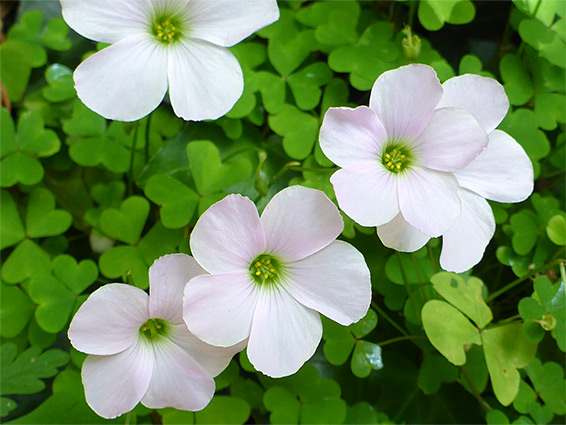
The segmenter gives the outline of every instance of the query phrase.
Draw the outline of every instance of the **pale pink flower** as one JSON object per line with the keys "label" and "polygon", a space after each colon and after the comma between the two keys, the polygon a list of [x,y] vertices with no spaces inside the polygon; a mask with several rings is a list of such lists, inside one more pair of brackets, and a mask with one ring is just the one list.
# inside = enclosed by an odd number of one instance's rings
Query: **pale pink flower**
{"label": "pale pink flower", "polygon": [[182,254],[163,255],[149,269],[150,295],[136,287],[124,284],[108,284],[93,292],[77,312],[71,323],[68,335],[73,346],[78,350],[88,354],[82,368],[82,377],[87,403],[99,415],[105,418],[113,418],[131,410],[140,402],[150,408],[172,407],[184,410],[199,410],[205,407],[213,397],[215,386],[213,378],[225,368],[234,354],[242,349],[243,345],[227,348],[214,347],[204,343],[189,332],[182,319],[182,296],[184,287],[190,279],[205,272],[190,256]]}
{"label": "pale pink flower", "polygon": [[[481,260],[485,250],[495,231],[495,220],[491,208],[486,199],[506,203],[524,201],[533,191],[533,168],[530,160],[520,145],[508,134],[496,128],[508,112],[509,102],[503,88],[498,82],[490,78],[468,74],[447,80],[443,85],[444,93],[438,107],[455,107],[464,109],[473,115],[488,134],[489,140],[487,148],[465,168],[454,173],[461,187],[458,192],[462,205],[462,211],[459,217],[442,236],[441,266],[447,271],[462,272],[471,268]],[[377,228],[377,234],[385,245],[400,251],[409,252],[416,251],[426,244],[429,238],[406,221],[402,215],[398,215],[393,221]]]}
{"label": "pale pink flower", "polygon": [[376,81],[371,92],[369,107],[347,108],[330,108],[326,114],[320,132],[320,146],[328,158],[342,168],[332,175],[331,179],[340,208],[355,221],[364,226],[380,226],[390,222],[399,214],[414,227],[429,236],[438,236],[446,232],[461,214],[461,203],[458,195],[459,185],[454,173],[464,168],[486,147],[488,139],[485,131],[471,114],[460,108],[438,106],[444,92],[434,70],[430,66],[413,64],[383,73]]}
{"label": "pale pink flower", "polygon": [[74,74],[75,86],[78,96],[86,106],[108,119],[124,121],[135,121],[147,115],[159,105],[168,90],[174,113],[186,120],[215,119],[227,113],[243,93],[243,73],[237,60],[227,48],[236,44],[256,31],[279,19],[279,11],[275,0],[61,0],[63,17],[69,26],[86,38],[112,45],[91,56],[78,66]]}
{"label": "pale pink flower", "polygon": [[293,374],[314,354],[322,335],[320,313],[343,325],[348,325],[361,319],[367,312],[371,299],[371,287],[369,270],[361,253],[348,243],[335,240],[343,229],[343,222],[339,211],[323,192],[299,186],[291,186],[276,194],[260,216],[253,202],[239,195],[230,195],[209,208],[198,220],[190,239],[191,251],[198,263],[210,274],[195,277],[186,286],[184,298],[184,318],[191,332],[209,344],[221,346],[231,346],[249,338],[247,353],[250,361],[256,369],[274,378]]}

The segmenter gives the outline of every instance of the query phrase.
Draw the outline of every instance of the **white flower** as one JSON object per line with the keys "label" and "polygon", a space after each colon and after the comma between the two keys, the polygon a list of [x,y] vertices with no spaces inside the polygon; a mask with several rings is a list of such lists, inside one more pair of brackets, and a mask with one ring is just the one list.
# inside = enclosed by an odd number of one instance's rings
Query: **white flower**
{"label": "white flower", "polygon": [[375,82],[370,97],[370,107],[346,108],[330,108],[326,114],[320,132],[320,146],[328,158],[342,168],[332,175],[331,179],[340,208],[356,222],[365,226],[380,226],[390,222],[400,215],[414,227],[428,236],[438,236],[446,232],[461,214],[461,204],[458,194],[459,184],[453,173],[466,167],[487,145],[487,134],[472,115],[460,108],[437,106],[443,95],[443,89],[432,68],[425,65],[409,65],[383,73]]}
{"label": "white flower", "polygon": [[93,55],[79,65],[74,74],[75,86],[79,98],[92,110],[109,119],[124,121],[135,121],[147,115],[159,105],[169,88],[170,101],[176,114],[186,120],[216,119],[229,111],[243,93],[243,76],[239,63],[228,49],[261,28],[276,21],[280,14],[275,0],[61,0],[63,16],[68,25],[84,37],[113,45]]}
{"label": "white flower", "polygon": [[[462,214],[442,236],[441,266],[446,270],[457,272],[468,270],[480,261],[487,246],[495,231],[495,221],[491,208],[485,199],[501,202],[519,202],[525,200],[533,191],[533,168],[530,160],[520,145],[507,133],[495,129],[505,116],[509,107],[508,99],[502,86],[496,80],[469,74],[448,79],[443,85],[444,93],[438,107],[459,107],[471,113],[488,133],[489,141],[487,148],[466,167],[454,173],[461,187],[458,193],[462,204]],[[430,238],[405,221],[400,214],[392,222],[377,228],[377,234],[385,245],[400,251],[411,252],[423,247]]]}
{"label": "white flower", "polygon": [[314,354],[322,335],[320,313],[343,325],[348,325],[361,319],[367,312],[371,299],[370,275],[362,254],[349,244],[335,240],[344,227],[339,211],[321,191],[293,185],[276,194],[266,207],[260,218],[255,206],[250,200],[239,195],[230,195],[212,206],[201,216],[195,227],[190,240],[191,251],[201,266],[211,274],[194,277],[186,286],[184,298],[184,318],[191,332],[208,343],[220,346],[230,346],[249,338],[247,353],[250,361],[256,369],[272,377],[279,377],[293,374]]}
{"label": "white flower", "polygon": [[131,410],[140,402],[150,408],[172,407],[184,410],[199,410],[205,407],[213,397],[215,386],[213,378],[227,366],[232,356],[244,346],[218,348],[204,343],[190,333],[182,320],[182,293],[185,285],[191,278],[204,272],[191,256],[181,254],[161,256],[149,269],[150,295],[138,288],[124,284],[108,284],[93,292],[80,308],[73,319],[68,334],[72,344],[77,350],[90,354],[83,363],[82,376],[87,403],[99,415],[106,418],[113,418]]}

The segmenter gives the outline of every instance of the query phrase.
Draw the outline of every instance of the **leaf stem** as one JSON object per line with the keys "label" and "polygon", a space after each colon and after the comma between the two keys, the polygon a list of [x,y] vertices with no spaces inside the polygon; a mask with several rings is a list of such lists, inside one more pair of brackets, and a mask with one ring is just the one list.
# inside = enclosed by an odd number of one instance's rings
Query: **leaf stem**
{"label": "leaf stem", "polygon": [[133,182],[134,166],[135,154],[137,146],[138,134],[139,129],[140,125],[140,121],[136,121],[135,126],[131,150],[131,154],[129,171],[128,176],[129,174],[128,185],[128,194],[130,197],[133,193]]}
{"label": "leaf stem", "polygon": [[401,273],[404,284],[405,290],[406,288],[407,293],[415,312],[415,314],[418,318],[420,322],[421,319],[420,314],[420,311],[419,311],[411,290],[410,291],[409,285],[402,262],[402,258],[399,252],[396,251],[396,253],[398,260]]}
{"label": "leaf stem", "polygon": [[404,336],[393,338],[379,342],[374,343],[381,347],[389,344],[401,341],[409,340],[422,339],[426,339],[428,338],[424,335],[407,335],[409,336]]}
{"label": "leaf stem", "polygon": [[337,170],[337,168],[312,168],[296,166],[289,166],[288,169],[293,171],[314,172],[324,173],[327,172],[333,172]]}
{"label": "leaf stem", "polygon": [[415,255],[414,256],[414,253],[411,254],[414,267],[416,272],[420,287],[424,303],[425,301],[426,303],[427,299],[423,282],[421,277],[419,268],[417,264]]}
{"label": "leaf stem", "polygon": [[468,375],[467,372],[464,367],[460,367],[460,370],[473,395],[478,401],[483,410],[484,410],[486,413],[493,409],[484,401],[475,385],[471,380]]}
{"label": "leaf stem", "polygon": [[378,312],[379,316],[384,318],[387,321],[404,336],[406,337],[410,337],[410,335],[398,324],[382,309],[380,308],[376,302],[372,301],[371,304],[374,309]]}
{"label": "leaf stem", "polygon": [[486,302],[489,302],[511,289],[525,281],[529,279],[533,276],[558,264],[562,264],[562,268],[564,265],[565,259],[555,259],[549,263],[534,269],[524,276],[517,279],[506,285],[498,290],[487,297]]}

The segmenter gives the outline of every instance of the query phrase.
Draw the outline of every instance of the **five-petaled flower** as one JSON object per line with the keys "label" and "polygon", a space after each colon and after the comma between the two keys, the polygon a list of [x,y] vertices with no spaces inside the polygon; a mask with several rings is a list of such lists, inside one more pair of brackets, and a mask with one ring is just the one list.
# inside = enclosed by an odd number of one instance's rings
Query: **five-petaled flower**
{"label": "five-petaled flower", "polygon": [[182,319],[182,296],[185,285],[192,278],[205,272],[189,255],[173,254],[161,257],[149,268],[150,295],[138,288],[124,284],[108,284],[93,292],[80,308],[73,319],[68,334],[72,344],[76,349],[88,354],[82,368],[82,377],[87,402],[96,413],[105,418],[113,418],[131,410],[140,402],[150,408],[172,407],[184,410],[199,410],[205,407],[213,397],[215,386],[213,378],[225,368],[234,354],[242,349],[243,345],[225,348],[211,346],[201,341],[189,332]]}
{"label": "five-petaled flower", "polygon": [[168,90],[172,107],[176,114],[186,120],[216,119],[229,111],[243,93],[243,75],[238,61],[228,49],[261,28],[276,21],[279,16],[276,0],[71,0],[61,0],[64,20],[78,33],[90,39],[112,45],[93,55],[79,65],[74,74],[75,85],[79,98],[92,110],[109,119],[124,121],[134,121],[146,116],[158,106]]}
{"label": "five-petaled flower", "polygon": [[[520,145],[508,134],[496,128],[506,115],[509,107],[508,99],[502,86],[494,79],[469,74],[449,79],[443,85],[444,93],[437,108],[452,107],[462,108],[472,114],[488,134],[489,140],[487,148],[468,165],[464,169],[454,173],[461,187],[458,193],[462,206],[461,214],[448,230],[442,235],[442,248],[439,264],[448,271],[462,272],[472,267],[480,261],[487,246],[495,231],[495,221],[493,213],[486,199],[502,202],[520,202],[527,198],[533,190],[533,168],[530,160]],[[421,248],[430,238],[408,223],[401,215],[389,223],[377,228],[377,234],[386,246],[402,251],[411,252]]]}
{"label": "five-petaled flower", "polygon": [[343,228],[343,220],[337,208],[321,191],[292,185],[275,195],[260,216],[252,201],[239,195],[230,195],[212,206],[200,217],[191,235],[190,246],[195,259],[210,274],[195,277],[186,286],[184,297],[184,319],[192,333],[211,345],[230,346],[249,338],[247,352],[250,362],[260,371],[274,378],[294,374],[314,353],[322,335],[320,313],[343,325],[348,325],[361,319],[367,312],[372,297],[369,270],[361,253],[348,243],[335,240]]}
{"label": "five-petaled flower", "polygon": [[466,167],[488,144],[487,134],[471,114],[460,108],[438,106],[443,94],[443,89],[433,69],[429,66],[412,64],[383,73],[376,81],[371,92],[370,107],[346,108],[330,108],[326,114],[320,132],[320,145],[327,157],[342,168],[333,174],[331,178],[338,203],[342,210],[358,223],[365,226],[381,226],[400,217],[427,236],[436,237],[446,232],[461,214],[461,203],[458,195],[459,185],[454,173]]}

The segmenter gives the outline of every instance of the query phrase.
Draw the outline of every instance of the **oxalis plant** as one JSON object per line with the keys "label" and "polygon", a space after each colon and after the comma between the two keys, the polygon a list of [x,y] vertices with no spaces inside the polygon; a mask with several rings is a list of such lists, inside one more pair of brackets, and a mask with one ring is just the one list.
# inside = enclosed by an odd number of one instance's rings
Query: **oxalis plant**
{"label": "oxalis plant", "polygon": [[1,335],[0,418],[9,424],[244,424],[565,423],[564,353],[566,349],[565,245],[566,3],[560,0],[515,0],[506,2],[438,1],[114,0],[2,1],[0,161]]}

